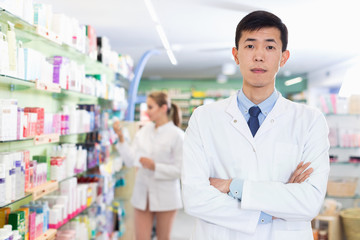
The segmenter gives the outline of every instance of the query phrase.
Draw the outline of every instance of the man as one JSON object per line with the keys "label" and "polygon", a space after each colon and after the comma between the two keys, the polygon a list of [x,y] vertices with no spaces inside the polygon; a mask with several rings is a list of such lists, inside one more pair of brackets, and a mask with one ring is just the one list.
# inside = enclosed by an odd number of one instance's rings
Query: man
{"label": "man", "polygon": [[182,177],[183,197],[185,212],[198,218],[191,238],[198,240],[232,240],[241,239],[272,240],[293,239],[303,240],[312,239],[311,220],[318,214],[325,196],[329,170],[328,143],[328,129],[325,118],[317,109],[301,104],[294,103],[284,98],[275,90],[275,78],[280,67],[284,66],[289,57],[287,46],[287,28],[277,16],[265,11],[255,11],[243,18],[237,26],[235,46],[232,51],[235,61],[239,65],[243,78],[243,85],[236,95],[224,100],[197,108],[190,119],[185,138]]}

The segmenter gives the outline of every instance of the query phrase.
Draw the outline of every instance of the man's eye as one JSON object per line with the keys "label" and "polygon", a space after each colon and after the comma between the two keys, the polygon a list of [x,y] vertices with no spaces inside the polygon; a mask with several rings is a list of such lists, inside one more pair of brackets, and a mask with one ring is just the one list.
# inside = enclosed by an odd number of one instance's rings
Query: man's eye
{"label": "man's eye", "polygon": [[255,47],[252,45],[247,45],[246,48],[250,48],[251,49]]}
{"label": "man's eye", "polygon": [[266,47],[270,50],[272,50],[276,48],[273,46],[270,46]]}

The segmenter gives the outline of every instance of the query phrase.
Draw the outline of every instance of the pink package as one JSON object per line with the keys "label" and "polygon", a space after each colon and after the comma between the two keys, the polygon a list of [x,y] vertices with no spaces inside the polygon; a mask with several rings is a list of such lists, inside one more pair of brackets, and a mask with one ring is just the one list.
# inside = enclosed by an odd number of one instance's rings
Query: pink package
{"label": "pink package", "polygon": [[37,213],[33,212],[29,214],[29,240],[35,240],[36,236],[36,214]]}

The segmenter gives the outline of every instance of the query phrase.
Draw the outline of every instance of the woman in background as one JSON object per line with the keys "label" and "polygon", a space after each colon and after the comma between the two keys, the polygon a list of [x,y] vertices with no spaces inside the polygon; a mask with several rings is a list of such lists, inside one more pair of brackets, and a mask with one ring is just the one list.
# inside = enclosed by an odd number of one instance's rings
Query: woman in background
{"label": "woman in background", "polygon": [[170,240],[171,229],[176,213],[176,209],[182,208],[182,204],[180,188],[180,177],[182,157],[182,152],[184,132],[179,127],[181,123],[181,117],[179,109],[175,104],[171,103],[166,93],[160,92],[154,92],[147,96],[147,113],[151,121],[139,130],[130,146],[125,142],[119,121],[114,123],[113,127],[119,138],[119,142],[116,147],[128,167],[134,166],[139,167],[136,178],[131,202],[135,210],[135,234],[137,240],[147,240],[151,238],[151,234],[154,217],[156,217],[156,234],[158,240]]}

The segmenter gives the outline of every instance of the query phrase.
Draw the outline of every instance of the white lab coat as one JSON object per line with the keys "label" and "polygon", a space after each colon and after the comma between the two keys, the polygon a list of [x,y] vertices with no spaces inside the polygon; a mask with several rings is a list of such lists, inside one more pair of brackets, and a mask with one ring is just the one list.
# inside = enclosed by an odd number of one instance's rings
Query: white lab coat
{"label": "white lab coat", "polygon": [[[192,234],[192,239],[199,240],[251,240],[281,240],[285,239],[300,240],[313,239],[311,227],[311,220],[318,214],[325,196],[329,171],[328,138],[328,128],[325,118],[317,109],[301,104],[294,103],[280,96],[271,112],[270,112],[254,137],[252,135],[244,117],[237,106],[237,96],[235,95],[227,99],[197,108],[191,118],[185,135],[182,177],[182,184],[184,208],[187,213],[197,217],[196,225]],[[209,184],[209,177],[225,179],[234,178],[240,178],[244,179],[243,193],[241,202],[219,191]],[[306,181],[300,184],[286,184],[296,167],[300,161],[310,162],[314,171]],[[279,218],[268,224],[258,224],[259,216],[261,211]]]}
{"label": "white lab coat", "polygon": [[167,211],[182,208],[182,204],[180,182],[180,176],[182,160],[182,152],[184,133],[181,129],[176,127],[171,120],[170,122],[155,129],[155,123],[149,123],[142,127],[137,133],[130,147],[126,142],[117,144],[116,146],[124,161],[128,167],[136,166],[140,166],[139,161],[140,157],[146,157],[152,159],[155,163],[155,171],[150,170],[140,167],[137,173],[131,201],[132,205],[136,208],[142,210],[146,209],[147,198],[148,198],[150,211]]}

